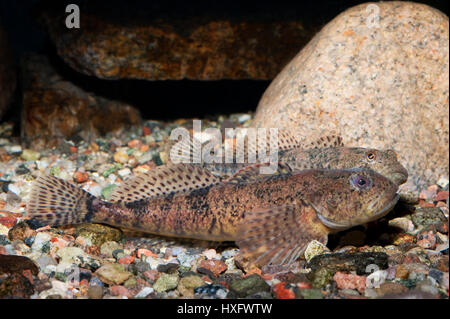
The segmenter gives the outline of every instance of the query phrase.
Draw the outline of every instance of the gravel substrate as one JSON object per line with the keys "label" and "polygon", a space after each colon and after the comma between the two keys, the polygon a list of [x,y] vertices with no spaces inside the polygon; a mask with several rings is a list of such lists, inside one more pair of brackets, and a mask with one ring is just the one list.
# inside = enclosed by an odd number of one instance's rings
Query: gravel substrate
{"label": "gravel substrate", "polygon": [[[135,130],[118,132],[88,143],[68,141],[59,148],[37,152],[21,148],[16,137],[11,137],[12,127],[7,123],[0,124],[0,298],[80,298],[270,298],[358,299],[371,298],[448,298],[449,284],[448,247],[448,180],[442,180],[418,194],[404,194],[401,201],[394,210],[381,220],[331,236],[327,247],[312,241],[305,254],[306,260],[300,260],[289,270],[251,268],[243,269],[234,259],[239,250],[233,243],[219,243],[181,240],[151,236],[97,224],[89,224],[53,228],[47,227],[39,228],[25,216],[25,208],[33,181],[40,174],[52,174],[60,178],[72,181],[91,193],[107,200],[115,186],[128,177],[147,171],[166,162],[168,157],[167,144],[171,129],[179,126],[192,127],[191,120],[179,120],[172,123],[148,121]],[[202,122],[203,129],[210,127],[247,127],[251,119],[251,114],[237,114]]]}

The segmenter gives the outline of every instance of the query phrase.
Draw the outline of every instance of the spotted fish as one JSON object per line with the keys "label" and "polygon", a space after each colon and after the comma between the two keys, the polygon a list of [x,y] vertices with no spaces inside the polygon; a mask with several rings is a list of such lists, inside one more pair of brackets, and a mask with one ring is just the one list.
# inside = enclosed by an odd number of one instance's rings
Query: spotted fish
{"label": "spotted fish", "polygon": [[288,165],[279,164],[277,174],[263,176],[254,166],[243,170],[225,181],[215,177],[210,171],[191,164],[162,165],[149,172],[124,183],[115,193],[111,202],[101,200],[71,183],[52,176],[39,177],[34,183],[27,206],[27,215],[43,224],[56,225],[76,224],[88,222],[99,223],[165,236],[216,241],[235,241],[245,258],[255,265],[288,265],[301,256],[310,241],[316,240],[326,244],[328,234],[377,219],[387,214],[398,201],[397,185],[385,177],[372,170],[359,168],[338,170],[327,170],[319,169],[293,172]]}
{"label": "spotted fish", "polygon": [[[392,150],[379,150],[370,148],[352,147],[345,147],[341,137],[334,135],[326,136],[307,144],[303,144],[296,138],[281,129],[278,134],[278,156],[277,161],[287,164],[294,170],[315,169],[345,169],[358,167],[361,168],[369,168],[376,171],[390,179],[398,185],[405,183],[408,177],[408,173],[398,160],[396,152]],[[226,178],[235,174],[246,167],[254,165],[245,157],[243,163],[207,163],[203,161],[197,165],[205,168],[211,171],[214,175]],[[245,154],[250,150],[257,154],[258,147],[254,144],[245,144]],[[192,162],[193,155],[190,153],[185,157],[180,158],[186,162]],[[191,144],[186,143],[183,147],[186,147],[191,153],[193,148]],[[265,149],[269,149],[268,144]],[[261,162],[258,158],[257,162]],[[234,150],[234,157],[236,153]]]}

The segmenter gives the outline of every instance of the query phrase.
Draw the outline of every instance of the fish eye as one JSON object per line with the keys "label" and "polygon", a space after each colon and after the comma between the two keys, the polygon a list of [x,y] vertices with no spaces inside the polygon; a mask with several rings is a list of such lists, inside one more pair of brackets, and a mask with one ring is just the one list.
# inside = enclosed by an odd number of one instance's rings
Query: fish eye
{"label": "fish eye", "polygon": [[365,189],[369,188],[372,184],[371,180],[368,178],[364,176],[360,175],[356,175],[351,178],[351,183],[358,189]]}
{"label": "fish eye", "polygon": [[371,151],[369,151],[368,153],[367,151],[366,158],[367,158],[369,162],[374,162],[372,161],[376,160],[376,156],[375,152]]}

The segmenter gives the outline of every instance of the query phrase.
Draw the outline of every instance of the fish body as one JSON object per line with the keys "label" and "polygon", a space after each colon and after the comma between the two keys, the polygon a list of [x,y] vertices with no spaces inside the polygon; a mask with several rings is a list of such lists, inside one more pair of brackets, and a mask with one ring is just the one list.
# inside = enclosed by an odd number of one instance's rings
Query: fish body
{"label": "fish body", "polygon": [[[278,174],[263,177],[253,168],[248,168],[226,181],[213,181],[208,173],[185,163],[173,167],[156,169],[153,175],[144,177],[136,188],[130,189],[130,183],[122,191],[133,193],[146,192],[145,186],[154,187],[158,175],[165,182],[155,185],[165,185],[170,192],[162,190],[160,194],[142,199],[140,194],[136,194],[138,200],[128,201],[126,197],[117,197],[117,202],[105,202],[69,183],[51,176],[40,177],[33,188],[27,210],[29,216],[47,224],[58,225],[94,222],[133,229],[159,235],[220,241],[235,241],[243,252],[259,264],[284,264],[293,261],[301,255],[309,242],[314,239],[326,243],[328,234],[379,218],[389,212],[398,200],[397,185],[387,178],[371,169],[315,170],[294,171],[281,167]],[[166,185],[169,180],[177,187]],[[188,184],[186,176],[190,177]],[[206,185],[205,180],[211,181]],[[197,175],[203,173],[202,178]]]}
{"label": "fish body", "polygon": [[[347,147],[338,147],[316,148],[308,149],[296,148],[282,151],[278,153],[278,161],[288,164],[293,170],[318,169],[337,169],[366,168],[374,170],[390,179],[398,185],[405,183],[408,177],[407,171],[400,163],[397,158],[397,154],[392,150],[381,151],[381,150],[367,148]],[[201,163],[202,167],[206,168],[218,176],[225,177],[231,176],[240,170],[252,164],[248,163]]]}
{"label": "fish body", "polygon": [[[385,176],[398,185],[405,183],[408,177],[408,173],[398,160],[397,155],[394,150],[379,150],[371,148],[351,147],[344,146],[341,137],[333,135],[323,137],[309,144],[304,144],[295,137],[282,130],[278,131],[278,142],[276,150],[277,161],[287,164],[294,170],[317,169],[337,169],[366,168],[371,169]],[[263,163],[270,160],[266,157],[260,157],[260,154],[267,153],[271,146],[267,143],[264,152],[260,152],[260,147],[256,141],[245,140],[242,162],[237,161],[237,152],[236,145],[233,146],[233,151],[232,162],[226,162],[222,155],[219,162],[206,161],[204,158],[208,153],[202,153],[201,162],[196,164],[201,167],[207,169],[216,176],[226,179],[241,170],[256,163]],[[187,155],[178,157],[179,160],[185,163],[192,163],[194,157],[193,153],[194,147],[193,143],[180,144],[184,149]],[[249,156],[252,152],[255,156],[250,160]],[[262,143],[266,143],[267,139]]]}

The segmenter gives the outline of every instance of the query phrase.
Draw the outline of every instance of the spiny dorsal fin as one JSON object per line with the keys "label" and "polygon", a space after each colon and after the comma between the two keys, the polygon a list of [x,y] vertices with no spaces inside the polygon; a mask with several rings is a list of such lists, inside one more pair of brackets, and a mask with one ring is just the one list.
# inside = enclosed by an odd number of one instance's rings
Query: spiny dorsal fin
{"label": "spiny dorsal fin", "polygon": [[333,135],[328,135],[330,136],[326,136],[319,138],[319,139],[308,144],[304,147],[305,149],[314,148],[320,148],[339,147],[343,147],[344,145],[343,140],[341,136]]}
{"label": "spiny dorsal fin", "polygon": [[145,199],[152,197],[167,195],[171,193],[186,192],[214,185],[220,182],[220,179],[212,174],[209,170],[190,164],[168,164],[157,167],[148,172],[131,177],[115,188],[111,197],[111,201],[116,202],[130,202]]}
{"label": "spiny dorsal fin", "polygon": [[[174,146],[178,147],[174,149],[174,153],[170,155],[170,161],[174,163],[193,163],[194,155],[194,145],[199,145],[196,147],[201,147],[210,142],[202,142],[191,135],[189,139],[183,139],[179,141],[171,143],[171,151]],[[302,143],[293,135],[292,135],[283,129],[278,129],[277,142],[277,152],[302,147]],[[258,146],[260,134],[256,131],[256,140],[249,138],[249,135],[245,135],[243,140],[244,144],[243,149],[244,161],[248,164],[248,154],[256,154],[256,160],[258,160],[258,154],[260,150]],[[266,152],[268,153],[270,149],[270,130],[266,129],[265,139],[264,144]],[[236,145],[237,141],[235,137],[232,144],[233,146],[233,157],[236,161]],[[200,157],[200,160],[203,164],[204,159]],[[223,147],[220,143],[218,147]],[[221,153],[224,155],[225,150]],[[200,155],[204,157],[204,154]]]}
{"label": "spiny dorsal fin", "polygon": [[[264,172],[263,168],[267,169],[271,168],[270,163],[259,163],[248,166],[239,170],[230,177],[224,180],[224,182],[233,184],[246,183],[250,183],[255,181],[259,181],[265,178],[271,178],[282,175],[285,176],[292,174],[292,169],[288,164],[281,162],[277,162],[271,170]],[[272,170],[275,169],[275,171]]]}
{"label": "spiny dorsal fin", "polygon": [[[198,139],[194,137],[190,134],[188,139],[182,139],[179,141],[174,141],[170,142],[170,154],[169,159],[171,163],[177,164],[184,163],[186,164],[193,163],[194,159],[194,152],[195,148],[194,147],[195,143],[201,146],[202,144]],[[202,161],[201,157],[200,159],[201,163]]]}
{"label": "spiny dorsal fin", "polygon": [[89,222],[92,212],[90,206],[95,197],[82,189],[68,182],[50,175],[39,177],[34,183],[31,191],[30,198],[27,204],[27,215],[36,220],[45,224],[52,225],[56,225],[77,224],[85,222]]}
{"label": "spiny dorsal fin", "polygon": [[249,259],[251,263],[258,266],[269,265],[287,265],[293,262],[303,254],[309,242],[313,240],[316,240],[326,244],[327,240],[328,231],[318,219],[315,210],[309,205],[302,201],[294,206],[286,206],[270,208],[257,211],[247,212],[242,222],[238,227],[236,243],[240,249],[240,253],[243,259]]}

